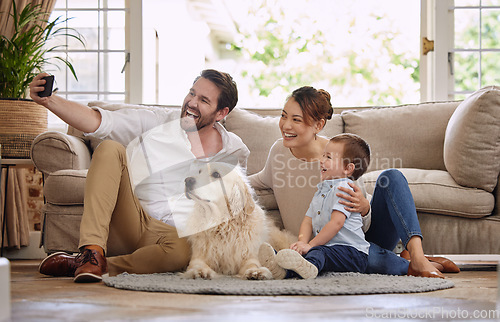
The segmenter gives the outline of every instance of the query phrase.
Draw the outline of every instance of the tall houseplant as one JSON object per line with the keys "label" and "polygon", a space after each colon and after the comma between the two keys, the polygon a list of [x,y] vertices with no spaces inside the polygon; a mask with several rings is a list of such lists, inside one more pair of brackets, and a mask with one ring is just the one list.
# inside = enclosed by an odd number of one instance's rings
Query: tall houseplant
{"label": "tall houseplant", "polygon": [[[12,11],[13,35],[0,35],[0,144],[2,144],[2,157],[11,158],[29,158],[29,150],[33,139],[39,134],[47,130],[47,113],[46,109],[27,99],[29,84],[37,74],[52,66],[57,67],[56,61],[63,62],[77,80],[77,76],[73,66],[67,58],[55,55],[48,56],[66,45],[57,43],[58,38],[69,37],[75,39],[84,46],[83,37],[74,29],[66,26],[67,19],[58,18],[53,21],[46,19],[47,13],[42,10],[41,5],[36,5],[29,3],[19,12],[14,0],[12,0]],[[47,47],[52,41],[55,45]]]}

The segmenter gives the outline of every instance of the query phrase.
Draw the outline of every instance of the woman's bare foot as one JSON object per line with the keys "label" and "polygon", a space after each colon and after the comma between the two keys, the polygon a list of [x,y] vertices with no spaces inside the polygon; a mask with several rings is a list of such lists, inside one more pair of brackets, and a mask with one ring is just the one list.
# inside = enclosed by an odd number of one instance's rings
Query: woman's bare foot
{"label": "woman's bare foot", "polygon": [[423,277],[442,278],[446,278],[433,263],[429,262],[425,256],[421,257],[419,256],[418,258],[414,258],[410,261],[408,269],[408,275],[415,276]]}
{"label": "woman's bare foot", "polygon": [[[444,257],[433,257],[425,256],[430,263],[435,267],[442,273],[458,273],[460,272],[460,268],[452,261]],[[410,255],[408,251],[407,250],[403,250],[400,255],[403,258],[410,260]]]}
{"label": "woman's bare foot", "polygon": [[[415,276],[426,277],[441,278],[445,278],[443,274],[439,270],[436,266],[427,259],[424,254],[421,242],[421,238],[418,236],[413,236],[409,241],[406,246],[408,250],[410,263],[408,269],[408,275]],[[435,263],[439,265],[441,264]]]}

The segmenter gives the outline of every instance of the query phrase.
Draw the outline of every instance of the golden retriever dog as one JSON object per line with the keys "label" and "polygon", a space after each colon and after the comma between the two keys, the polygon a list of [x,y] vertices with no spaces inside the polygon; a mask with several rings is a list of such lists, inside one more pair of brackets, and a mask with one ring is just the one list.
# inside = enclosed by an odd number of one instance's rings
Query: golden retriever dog
{"label": "golden retriever dog", "polygon": [[270,234],[274,235],[271,242],[273,246],[278,244],[277,249],[288,247],[293,237],[285,232],[281,232],[266,216],[265,211],[254,201],[253,192],[240,168],[225,163],[215,162],[204,165],[197,174],[185,179],[185,196],[194,201],[193,211],[187,222],[192,229],[197,232],[187,237],[192,249],[192,257],[185,273],[184,277],[210,279],[214,278],[219,274],[237,276],[243,279],[261,280],[272,279],[272,275],[268,268],[262,266],[258,259],[258,253],[260,245],[265,242],[270,242]]}

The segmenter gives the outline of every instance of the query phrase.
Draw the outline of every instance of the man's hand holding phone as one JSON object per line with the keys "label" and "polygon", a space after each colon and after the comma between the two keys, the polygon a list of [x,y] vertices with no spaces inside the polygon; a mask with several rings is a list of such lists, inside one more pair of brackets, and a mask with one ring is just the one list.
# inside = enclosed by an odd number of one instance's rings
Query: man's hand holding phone
{"label": "man's hand holding phone", "polygon": [[52,95],[54,79],[54,77],[53,75],[49,75],[42,78],[42,79],[46,81],[45,85],[44,86],[44,90],[40,92],[38,92],[38,96],[41,97],[47,97]]}

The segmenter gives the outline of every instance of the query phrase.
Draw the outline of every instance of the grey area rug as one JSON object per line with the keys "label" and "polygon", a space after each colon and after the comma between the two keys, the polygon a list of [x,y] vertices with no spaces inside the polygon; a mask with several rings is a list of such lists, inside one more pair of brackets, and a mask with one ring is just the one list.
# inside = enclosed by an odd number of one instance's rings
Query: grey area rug
{"label": "grey area rug", "polygon": [[178,274],[173,273],[151,274],[133,274],[123,273],[117,276],[103,278],[105,285],[121,289],[155,292],[224,295],[257,295],[261,296],[272,295],[338,295],[404,293],[413,293],[426,292],[450,288],[454,286],[453,282],[445,279],[407,276],[397,276],[351,273],[328,273],[311,280],[294,279],[280,280],[243,280],[233,277],[223,276],[213,280],[187,279]]}

